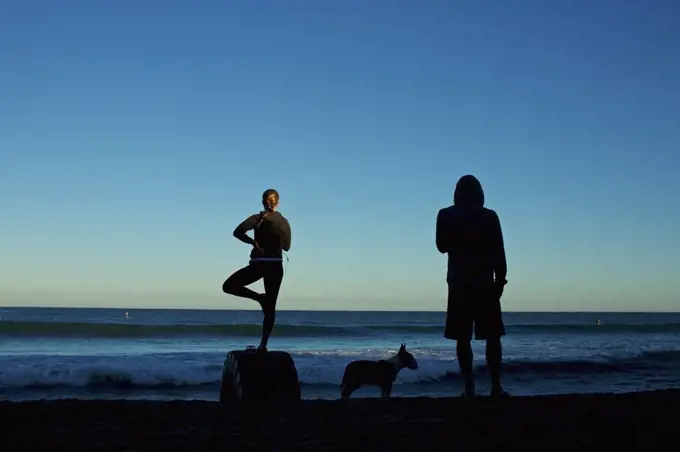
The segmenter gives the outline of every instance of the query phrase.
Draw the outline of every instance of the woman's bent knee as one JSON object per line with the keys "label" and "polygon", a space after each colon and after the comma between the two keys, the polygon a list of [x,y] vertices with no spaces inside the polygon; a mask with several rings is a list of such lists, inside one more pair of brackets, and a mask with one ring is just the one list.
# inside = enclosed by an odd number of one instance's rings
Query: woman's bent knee
{"label": "woman's bent knee", "polygon": [[228,279],[223,283],[222,288],[223,292],[227,294],[233,294],[234,290],[234,285],[232,281],[229,280],[231,279]]}

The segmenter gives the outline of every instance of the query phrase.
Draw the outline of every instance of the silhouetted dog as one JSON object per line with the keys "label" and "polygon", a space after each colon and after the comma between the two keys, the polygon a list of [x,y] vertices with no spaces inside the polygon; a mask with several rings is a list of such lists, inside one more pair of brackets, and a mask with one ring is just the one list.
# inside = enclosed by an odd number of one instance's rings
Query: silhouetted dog
{"label": "silhouetted dog", "polygon": [[368,360],[358,360],[350,362],[345,369],[341,385],[341,397],[345,399],[349,398],[352,393],[363,385],[372,385],[381,387],[381,397],[390,397],[393,383],[401,370],[405,367],[414,370],[418,368],[417,360],[410,353],[406,351],[406,346],[402,344],[397,354],[385,360],[374,361]]}

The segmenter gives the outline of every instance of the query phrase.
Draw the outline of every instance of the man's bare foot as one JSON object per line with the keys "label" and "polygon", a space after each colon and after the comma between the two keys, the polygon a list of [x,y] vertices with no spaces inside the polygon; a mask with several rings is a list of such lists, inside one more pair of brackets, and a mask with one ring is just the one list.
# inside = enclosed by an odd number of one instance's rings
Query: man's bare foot
{"label": "man's bare foot", "polygon": [[491,389],[490,393],[490,397],[509,397],[510,395],[509,393],[500,387],[496,387]]}
{"label": "man's bare foot", "polygon": [[476,397],[476,393],[475,386],[473,382],[467,382],[465,385],[465,389],[463,393],[462,392],[462,397],[471,398],[472,398]]}

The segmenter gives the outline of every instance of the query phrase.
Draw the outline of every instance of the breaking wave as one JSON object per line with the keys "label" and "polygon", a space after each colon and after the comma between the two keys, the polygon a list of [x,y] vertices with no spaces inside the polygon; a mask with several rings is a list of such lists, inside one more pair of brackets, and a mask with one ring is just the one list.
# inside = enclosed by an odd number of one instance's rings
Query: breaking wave
{"label": "breaking wave", "polygon": [[[125,323],[32,322],[0,321],[0,336],[33,337],[89,337],[120,338],[198,336],[230,336],[259,337],[262,326],[255,324],[200,325],[156,325]],[[294,325],[276,324],[274,335],[288,337],[334,337],[351,336],[356,337],[390,333],[401,333],[442,335],[443,325],[398,325],[320,326]],[[509,333],[529,335],[534,334],[606,334],[629,333],[634,334],[680,332],[680,323],[667,323],[663,324],[615,324],[601,325],[547,324],[511,324],[506,326]]]}
{"label": "breaking wave", "polygon": [[[30,361],[25,358],[3,358],[0,363],[0,394],[20,390],[70,388],[97,390],[186,390],[219,387],[223,355],[212,353],[196,354],[78,357],[49,356]],[[628,357],[569,360],[509,359],[504,364],[504,373],[529,378],[560,376],[597,376],[601,374],[673,371],[680,369],[680,349],[644,353]],[[375,357],[364,354],[345,352],[301,352],[292,354],[295,359],[301,385],[338,386],[346,363],[353,359]],[[397,385],[434,385],[449,382],[457,376],[458,364],[453,360],[430,355],[418,357],[419,371],[403,370],[396,381]],[[485,373],[484,361],[477,361],[476,365],[478,373]]]}

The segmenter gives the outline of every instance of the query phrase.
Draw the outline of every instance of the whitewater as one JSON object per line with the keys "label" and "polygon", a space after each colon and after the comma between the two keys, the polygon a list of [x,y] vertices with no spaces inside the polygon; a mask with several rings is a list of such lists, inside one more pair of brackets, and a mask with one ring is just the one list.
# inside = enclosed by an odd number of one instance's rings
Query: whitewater
{"label": "whitewater", "polygon": [[[46,309],[2,308],[0,312],[0,399],[17,400],[70,397],[93,398],[197,399],[217,400],[222,364],[227,352],[257,343],[262,315],[256,311],[211,311],[108,309]],[[504,381],[513,394],[617,392],[667,388],[680,386],[680,314],[584,313],[507,313],[506,320],[508,334],[504,339]],[[420,367],[417,371],[403,370],[398,378],[394,390],[394,396],[443,396],[458,395],[460,387],[454,344],[442,337],[444,316],[442,312],[306,312],[282,311],[269,348],[289,351],[296,362],[304,398],[336,398],[344,366],[353,359],[384,358],[395,352],[401,342],[417,357]],[[484,390],[487,378],[482,343],[474,343],[475,363],[480,389]],[[375,397],[380,393],[376,388],[362,388],[356,396]]]}

